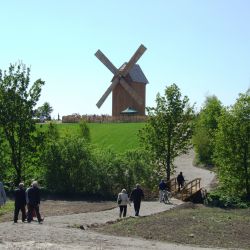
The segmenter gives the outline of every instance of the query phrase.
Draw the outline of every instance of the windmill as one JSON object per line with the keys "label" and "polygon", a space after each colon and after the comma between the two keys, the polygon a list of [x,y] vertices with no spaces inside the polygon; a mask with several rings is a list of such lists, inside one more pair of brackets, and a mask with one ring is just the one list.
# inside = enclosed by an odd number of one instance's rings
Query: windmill
{"label": "windmill", "polygon": [[137,111],[137,115],[145,115],[145,105],[146,85],[148,81],[137,62],[146,50],[146,48],[141,44],[137,50],[128,62],[123,64],[118,70],[105,55],[99,50],[94,54],[114,75],[111,81],[111,84],[105,92],[97,103],[97,107],[100,108],[105,101],[108,96],[112,91],[112,116],[119,116],[124,109],[130,108]]}

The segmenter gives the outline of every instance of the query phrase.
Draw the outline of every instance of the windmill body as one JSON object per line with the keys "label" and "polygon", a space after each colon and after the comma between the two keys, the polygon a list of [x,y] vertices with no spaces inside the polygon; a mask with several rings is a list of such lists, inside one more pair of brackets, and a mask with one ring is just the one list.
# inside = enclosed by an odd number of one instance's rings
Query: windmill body
{"label": "windmill body", "polygon": [[145,115],[145,105],[146,89],[146,85],[148,81],[141,69],[137,62],[146,49],[142,44],[131,58],[128,63],[124,63],[118,70],[99,49],[95,54],[100,61],[114,74],[111,85],[109,87],[97,103],[97,107],[100,108],[103,103],[110,93],[112,92],[112,116],[120,116],[125,109],[130,108],[137,111],[137,115]]}

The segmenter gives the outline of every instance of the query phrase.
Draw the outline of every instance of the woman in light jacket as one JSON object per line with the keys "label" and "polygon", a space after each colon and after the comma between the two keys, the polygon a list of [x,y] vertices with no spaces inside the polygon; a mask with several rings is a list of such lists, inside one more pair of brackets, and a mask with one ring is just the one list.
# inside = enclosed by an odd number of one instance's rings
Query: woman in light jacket
{"label": "woman in light jacket", "polygon": [[1,181],[0,184],[0,207],[6,203],[6,195],[3,184],[2,183]]}
{"label": "woman in light jacket", "polygon": [[126,189],[122,189],[122,190],[118,195],[117,202],[120,210],[119,217],[121,217],[123,213],[123,217],[126,217],[127,209],[127,204],[131,205],[130,204],[130,203],[127,192],[126,193]]}

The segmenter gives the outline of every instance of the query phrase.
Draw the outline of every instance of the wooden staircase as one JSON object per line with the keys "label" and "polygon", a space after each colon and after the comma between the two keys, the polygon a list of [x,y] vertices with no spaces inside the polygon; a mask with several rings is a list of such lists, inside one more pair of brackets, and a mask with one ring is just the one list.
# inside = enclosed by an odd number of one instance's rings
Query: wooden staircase
{"label": "wooden staircase", "polygon": [[200,186],[201,180],[201,178],[197,178],[185,184],[181,190],[179,192],[178,189],[178,184],[176,178],[173,178],[167,182],[167,184],[172,195],[174,197],[178,199],[180,199],[184,201],[190,201],[201,200],[203,199],[204,191]]}

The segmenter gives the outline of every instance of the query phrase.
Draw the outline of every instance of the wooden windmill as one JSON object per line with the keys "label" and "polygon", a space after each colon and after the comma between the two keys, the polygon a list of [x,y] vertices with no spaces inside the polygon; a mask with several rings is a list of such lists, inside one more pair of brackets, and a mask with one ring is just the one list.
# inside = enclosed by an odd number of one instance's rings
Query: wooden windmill
{"label": "wooden windmill", "polygon": [[105,92],[97,103],[97,107],[100,108],[110,93],[112,92],[112,116],[119,116],[125,109],[130,108],[136,111],[138,115],[145,115],[145,105],[146,85],[148,82],[139,65],[136,64],[136,63],[145,51],[146,49],[142,44],[140,46],[131,58],[128,63],[124,63],[118,70],[99,49],[95,54],[98,59],[111,71],[114,75],[111,81],[112,83]]}

